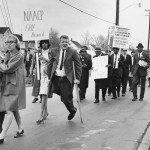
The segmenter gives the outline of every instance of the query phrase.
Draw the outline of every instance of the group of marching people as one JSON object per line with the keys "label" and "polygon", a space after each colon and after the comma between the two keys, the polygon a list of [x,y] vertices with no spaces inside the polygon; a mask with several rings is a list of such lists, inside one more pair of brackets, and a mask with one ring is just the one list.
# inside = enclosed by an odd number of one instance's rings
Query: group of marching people
{"label": "group of marching people", "polygon": [[[51,48],[49,40],[42,40],[40,41],[38,50],[35,53],[33,57],[30,72],[33,78],[33,87],[32,96],[34,96],[33,103],[37,102],[40,95],[41,109],[40,114],[38,120],[35,122],[39,125],[45,121],[48,115],[47,104],[48,98],[52,98],[54,93],[58,94],[61,100],[64,104],[67,110],[69,111],[68,120],[72,120],[76,114],[77,110],[73,103],[73,90],[74,84],[78,85],[79,91],[80,101],[85,100],[86,91],[88,87],[88,83],[90,72],[92,68],[92,56],[87,53],[87,47],[85,46],[82,47],[79,53],[73,49],[69,45],[69,37],[63,34],[60,38],[60,47],[55,48]],[[19,41],[17,37],[13,35],[9,35],[5,43],[8,51],[4,59],[0,61],[0,145],[4,142],[5,135],[11,124],[14,115],[18,128],[18,130],[14,137],[14,138],[18,138],[24,134],[24,129],[22,125],[21,118],[19,110],[26,108],[26,90],[25,85],[24,62],[24,56],[20,52],[20,48]],[[131,52],[131,56],[127,54],[127,50],[125,48],[121,54],[118,47],[113,47],[112,50],[113,52],[108,51],[103,54],[100,47],[95,47],[95,57],[102,57],[108,55],[108,65],[105,66],[108,67],[108,78],[102,79],[95,79],[95,99],[94,103],[99,103],[99,89],[102,89],[102,101],[106,101],[105,96],[108,88],[108,94],[112,94],[112,99],[116,99],[120,96],[121,84],[122,86],[122,96],[125,96],[126,92],[127,84],[129,78],[129,83],[130,89],[133,93],[133,97],[132,101],[137,101],[137,86],[140,82],[141,87],[140,100],[141,102],[144,98],[145,86],[147,71],[150,65],[149,57],[147,53],[143,52],[143,46],[140,42],[137,47],[138,48],[137,52],[133,51]]]}
{"label": "group of marching people", "polygon": [[[138,97],[137,94],[137,85],[139,84],[141,87],[140,95],[139,97],[139,101],[143,101],[145,90],[145,86],[147,74],[147,70],[150,66],[150,59],[148,53],[144,52],[143,50],[143,46],[140,42],[137,47],[137,50],[133,50],[131,51],[131,55],[127,53],[127,49],[123,49],[120,51],[119,47],[114,47],[113,46],[112,51],[105,51],[103,52],[100,47],[96,47],[95,49],[95,53],[96,55],[92,58],[99,57],[108,56],[108,65],[105,67],[108,67],[108,77],[103,79],[95,79],[95,99],[94,103],[99,103],[99,89],[102,89],[102,101],[106,101],[105,97],[107,90],[109,95],[113,94],[112,95],[112,99],[116,99],[121,96],[119,95],[126,96],[127,84],[129,81],[129,90],[133,93],[133,97],[132,101],[136,101]],[[80,82],[79,86],[80,90],[80,98],[81,102],[85,97],[86,91],[88,87],[89,73],[90,70],[92,70],[92,59],[91,55],[87,53],[88,47],[84,46],[83,46],[80,51],[80,57],[82,64],[82,73]],[[150,86],[150,76],[148,76],[149,88]]]}

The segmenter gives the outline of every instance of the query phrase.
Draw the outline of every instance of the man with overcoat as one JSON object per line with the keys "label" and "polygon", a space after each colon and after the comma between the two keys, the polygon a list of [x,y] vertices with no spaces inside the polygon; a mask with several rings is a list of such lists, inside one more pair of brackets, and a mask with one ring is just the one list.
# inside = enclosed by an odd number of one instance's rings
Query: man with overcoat
{"label": "man with overcoat", "polygon": [[86,46],[82,46],[81,50],[80,51],[80,58],[82,65],[82,73],[79,86],[80,90],[79,89],[80,99],[81,100],[85,99],[86,91],[88,87],[89,79],[89,71],[92,67],[92,62],[91,55],[87,53],[88,47]]}
{"label": "man with overcoat", "polygon": [[[82,67],[79,55],[76,50],[73,49],[69,47],[69,37],[65,35],[62,35],[60,38],[60,48],[55,48],[51,50],[50,54],[50,58],[47,69],[48,76],[50,80],[50,86],[51,84],[49,91],[51,93],[55,93],[61,96],[61,101],[63,102],[70,114],[68,116],[68,120],[69,120],[73,119],[76,113],[77,109],[78,108],[74,107],[73,100],[73,89],[74,83],[77,84],[81,83],[80,82]],[[75,73],[75,78],[74,76]]]}
{"label": "man with overcoat", "polygon": [[146,77],[147,75],[147,70],[150,66],[150,60],[148,54],[145,52],[143,52],[143,48],[144,48],[142,44],[143,43],[139,43],[137,47],[139,52],[135,53],[133,63],[132,73],[133,75],[132,87],[133,91],[133,97],[132,101],[136,101],[137,99],[137,86],[140,80],[141,86],[141,88],[139,101],[143,101],[145,90]]}

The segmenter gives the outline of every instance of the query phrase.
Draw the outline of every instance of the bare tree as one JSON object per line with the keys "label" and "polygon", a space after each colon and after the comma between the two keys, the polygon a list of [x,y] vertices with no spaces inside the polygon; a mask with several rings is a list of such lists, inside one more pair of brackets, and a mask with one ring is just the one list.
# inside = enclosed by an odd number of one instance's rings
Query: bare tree
{"label": "bare tree", "polygon": [[81,42],[82,45],[86,45],[86,46],[90,45],[92,39],[90,33],[88,32],[85,33],[80,36],[82,37]]}
{"label": "bare tree", "polygon": [[52,48],[57,47],[59,47],[59,43],[60,39],[59,41],[59,35],[58,31],[53,28],[50,29],[49,37],[50,43]]}

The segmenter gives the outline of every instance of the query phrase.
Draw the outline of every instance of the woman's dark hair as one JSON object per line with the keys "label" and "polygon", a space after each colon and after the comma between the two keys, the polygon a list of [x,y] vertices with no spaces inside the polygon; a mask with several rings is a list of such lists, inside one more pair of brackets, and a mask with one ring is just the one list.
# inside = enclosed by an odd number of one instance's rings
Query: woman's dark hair
{"label": "woman's dark hair", "polygon": [[42,48],[42,44],[45,43],[49,44],[48,45],[48,49],[50,47],[50,43],[49,40],[41,40],[39,43],[39,47]]}

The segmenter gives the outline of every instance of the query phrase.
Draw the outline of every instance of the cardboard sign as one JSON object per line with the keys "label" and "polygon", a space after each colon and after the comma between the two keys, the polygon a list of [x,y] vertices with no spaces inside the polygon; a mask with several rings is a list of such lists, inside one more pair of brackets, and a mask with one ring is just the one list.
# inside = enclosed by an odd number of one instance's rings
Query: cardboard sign
{"label": "cardboard sign", "polygon": [[130,34],[130,30],[131,29],[118,26],[115,26],[114,34],[113,43],[113,47],[116,47],[125,49],[129,49],[129,42]]}
{"label": "cardboard sign", "polygon": [[104,56],[101,56],[93,58],[93,68],[91,76],[92,79],[101,79],[109,77],[108,76],[108,68],[105,66],[108,65],[108,55]]}
{"label": "cardboard sign", "polygon": [[45,24],[46,16],[43,10],[35,10],[31,11],[32,10],[28,11],[24,11],[23,14],[23,23],[22,28],[23,40],[26,41],[30,41],[34,40],[34,41],[36,40],[49,39],[49,31]]}

